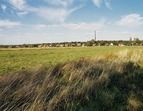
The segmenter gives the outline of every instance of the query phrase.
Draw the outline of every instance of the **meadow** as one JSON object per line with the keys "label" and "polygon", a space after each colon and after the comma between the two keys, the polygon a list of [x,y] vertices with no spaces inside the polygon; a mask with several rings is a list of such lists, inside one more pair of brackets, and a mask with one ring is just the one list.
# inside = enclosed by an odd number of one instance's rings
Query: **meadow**
{"label": "meadow", "polygon": [[13,71],[17,72],[17,71],[28,68],[37,67],[41,66],[42,65],[49,66],[54,65],[60,63],[64,63],[64,62],[78,59],[82,58],[86,58],[102,56],[110,53],[114,53],[119,51],[128,49],[129,50],[140,50],[143,48],[141,47],[82,47],[78,47],[74,48],[56,48],[38,49],[39,48],[33,49],[25,49],[13,48],[7,49],[9,48],[4,49],[0,49],[0,74],[1,74]]}
{"label": "meadow", "polygon": [[0,83],[0,111],[143,111],[143,51],[142,47],[85,47],[83,48],[59,48],[37,49],[1,49],[0,54],[1,61],[0,66],[1,70]]}

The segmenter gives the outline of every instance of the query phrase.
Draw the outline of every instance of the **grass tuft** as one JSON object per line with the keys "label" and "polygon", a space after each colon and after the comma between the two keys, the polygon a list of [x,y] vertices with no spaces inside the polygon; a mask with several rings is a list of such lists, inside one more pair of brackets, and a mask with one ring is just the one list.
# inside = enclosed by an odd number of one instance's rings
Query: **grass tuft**
{"label": "grass tuft", "polygon": [[[26,69],[17,73],[9,73],[4,75],[0,77],[0,111],[61,111],[122,111],[120,110],[127,111],[143,111],[143,69],[138,63],[138,62],[133,60],[132,57],[133,53],[126,51],[126,53],[124,52],[123,56],[119,56],[122,55],[117,53],[94,59],[88,59],[82,58],[76,61],[71,61],[55,65],[51,67],[42,66],[38,68],[34,69]],[[129,56],[132,59],[128,60],[128,59]]]}

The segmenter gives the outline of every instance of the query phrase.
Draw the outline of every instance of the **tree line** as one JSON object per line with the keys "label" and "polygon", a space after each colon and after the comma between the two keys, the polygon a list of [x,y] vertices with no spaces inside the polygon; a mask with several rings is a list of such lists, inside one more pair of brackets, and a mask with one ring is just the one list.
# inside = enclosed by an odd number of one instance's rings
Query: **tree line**
{"label": "tree line", "polygon": [[84,42],[69,42],[53,43],[46,43],[32,44],[28,44],[12,45],[0,45],[0,48],[37,48],[52,47],[78,47],[93,46],[143,46],[143,40],[135,39],[137,40],[102,40],[94,41],[96,40],[91,40]]}

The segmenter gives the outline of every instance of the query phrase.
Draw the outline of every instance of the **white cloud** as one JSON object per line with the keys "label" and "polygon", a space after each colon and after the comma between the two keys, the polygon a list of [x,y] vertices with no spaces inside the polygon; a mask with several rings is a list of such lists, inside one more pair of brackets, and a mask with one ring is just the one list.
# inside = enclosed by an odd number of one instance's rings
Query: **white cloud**
{"label": "white cloud", "polygon": [[77,23],[79,24],[71,23],[63,23],[59,25],[48,25],[47,27],[56,29],[56,28],[60,29],[58,28],[63,29],[77,30],[82,30],[80,31],[85,30],[100,30],[106,27],[105,22],[102,22],[98,23]]}
{"label": "white cloud", "polygon": [[49,3],[54,5],[66,7],[72,4],[75,0],[43,0]]}
{"label": "white cloud", "polygon": [[34,8],[30,10],[32,11],[39,16],[51,22],[55,22],[53,23],[58,22],[64,22],[68,15],[69,15],[76,10],[82,7],[77,7],[72,9],[58,8]]}
{"label": "white cloud", "polygon": [[40,30],[44,28],[46,28],[47,25],[43,24],[38,24],[35,26],[33,27],[37,30]]}
{"label": "white cloud", "polygon": [[94,3],[96,7],[100,8],[102,4],[105,4],[106,7],[110,9],[111,9],[111,5],[110,0],[93,0],[93,4]]}
{"label": "white cloud", "polygon": [[127,15],[121,18],[122,19],[117,22],[117,23],[119,26],[123,26],[132,27],[143,25],[143,17],[141,15],[137,14],[130,14],[128,15]]}
{"label": "white cloud", "polygon": [[21,11],[23,12],[18,12],[17,15],[21,17],[30,13],[27,11]]}
{"label": "white cloud", "polygon": [[49,25],[43,24],[29,25],[24,25],[24,27],[31,27],[33,29],[45,31],[48,30],[48,31],[51,30],[60,30],[58,29],[66,31],[65,30],[75,31],[73,32],[78,31],[91,31],[104,29],[106,26],[106,21],[104,20],[102,20],[100,21],[96,23],[97,22],[91,23],[84,23],[86,22],[80,23],[64,23],[58,24],[60,23],[56,24],[53,24]]}
{"label": "white cloud", "polygon": [[78,24],[64,24],[62,25],[66,28],[68,28],[72,30],[99,30],[104,28],[105,26],[105,25],[101,23],[102,24],[98,23],[88,23],[90,24],[86,23],[82,23]]}
{"label": "white cloud", "polygon": [[93,0],[94,4],[98,7],[100,7],[100,6],[102,2],[102,0]]}
{"label": "white cloud", "polygon": [[[49,4],[54,4],[49,7],[41,6],[31,6],[25,1],[27,0],[9,0],[10,2],[13,6],[16,11],[17,15],[20,16],[26,15],[30,13],[35,14],[42,18],[46,19],[47,21],[54,22],[64,22],[68,15],[69,15],[73,12],[82,7],[84,6],[75,7],[71,8],[72,7],[68,7],[73,3],[74,0],[43,0],[45,1]],[[56,7],[56,6],[60,6],[61,7]]]}
{"label": "white cloud", "polygon": [[56,22],[63,22],[66,18],[71,12],[68,10],[63,9],[59,8],[61,9],[47,8],[40,8],[36,11],[35,12],[37,15],[46,19],[49,21]]}
{"label": "white cloud", "polygon": [[1,5],[1,9],[5,12],[7,8],[7,6],[3,4]]}
{"label": "white cloud", "polygon": [[15,8],[19,10],[23,10],[25,8],[26,2],[25,0],[9,0],[10,4],[12,4]]}
{"label": "white cloud", "polygon": [[12,28],[15,27],[20,26],[22,24],[19,22],[14,22],[7,20],[0,20],[0,27]]}
{"label": "white cloud", "polygon": [[105,4],[108,9],[111,9],[111,4],[110,0],[105,0]]}
{"label": "white cloud", "polygon": [[9,3],[12,5],[14,10],[16,10],[17,15],[21,17],[21,16],[29,14],[28,10],[27,12],[28,9],[26,0],[9,0]]}

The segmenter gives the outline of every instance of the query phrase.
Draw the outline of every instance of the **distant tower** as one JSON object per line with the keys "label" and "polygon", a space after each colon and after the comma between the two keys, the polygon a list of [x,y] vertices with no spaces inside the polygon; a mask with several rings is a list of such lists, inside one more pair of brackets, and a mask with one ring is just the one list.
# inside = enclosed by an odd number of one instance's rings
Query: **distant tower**
{"label": "distant tower", "polygon": [[132,41],[134,38],[134,33],[132,33]]}
{"label": "distant tower", "polygon": [[130,37],[130,41],[132,41],[132,37]]}
{"label": "distant tower", "polygon": [[95,33],[94,37],[95,35],[94,39],[96,42],[96,38],[97,34],[96,36],[96,31],[93,33]]}

